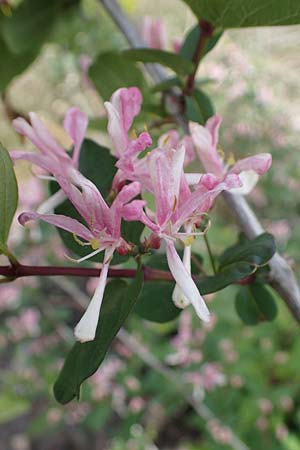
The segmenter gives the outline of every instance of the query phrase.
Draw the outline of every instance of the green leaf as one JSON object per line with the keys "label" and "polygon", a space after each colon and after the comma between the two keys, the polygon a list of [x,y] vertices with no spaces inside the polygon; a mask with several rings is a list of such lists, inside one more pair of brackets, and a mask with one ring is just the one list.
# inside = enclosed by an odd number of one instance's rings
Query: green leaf
{"label": "green leaf", "polygon": [[155,85],[151,90],[153,92],[161,92],[166,91],[172,88],[173,87],[180,86],[178,87],[183,87],[182,81],[180,81],[180,79],[176,77],[172,77],[174,78],[169,78]]}
{"label": "green leaf", "polygon": [[135,63],[120,53],[114,52],[107,52],[99,55],[94,62],[89,70],[89,74],[101,96],[104,100],[108,100],[116,89],[123,87],[137,86],[142,89],[144,85],[144,78],[142,73]]}
{"label": "green leaf", "polygon": [[214,115],[215,111],[214,107],[210,98],[203,91],[199,89],[195,89],[191,97],[185,97],[187,108],[187,114],[190,120],[203,124],[205,124],[210,117]]}
{"label": "green leaf", "polygon": [[271,321],[277,316],[277,307],[274,299],[271,293],[264,285],[256,284],[252,284],[248,286],[241,288],[237,294],[235,300],[235,305],[236,311],[241,320],[247,325],[255,325],[263,321]]}
{"label": "green leaf", "polygon": [[216,292],[230,285],[238,282],[242,280],[252,274],[254,270],[252,266],[245,262],[238,262],[227,266],[222,270],[213,276],[209,276],[201,278],[200,280],[196,282],[198,288],[201,294],[205,295],[211,293]]}
{"label": "green leaf", "polygon": [[[140,297],[135,307],[134,312],[144,319],[155,322],[162,323],[174,320],[180,314],[181,310],[175,306],[172,300],[172,293],[176,284],[172,282],[156,281],[150,281],[145,283]],[[244,262],[230,265],[214,276],[201,277],[196,283],[200,293],[204,295],[218,291],[245,278],[253,273],[253,267]],[[158,268],[162,270],[168,270],[164,255],[156,255],[149,259],[149,266]]]}
{"label": "green leaf", "polygon": [[[179,54],[183,57],[192,61],[195,53],[200,36],[200,27],[198,24],[191,29],[190,29],[181,47]],[[222,31],[211,36],[206,42],[205,47],[202,54],[202,57],[211,51],[215,46],[219,40],[222,34]]]}
{"label": "green leaf", "polygon": [[181,55],[166,51],[154,49],[144,48],[139,48],[137,49],[132,49],[123,51],[123,55],[124,55],[129,59],[133,61],[147,63],[158,63],[168,67],[172,70],[179,75],[187,75],[193,72],[194,68],[194,64],[190,61]]}
{"label": "green leaf", "polygon": [[201,111],[194,97],[192,96],[185,96],[185,112],[188,120],[191,121],[202,124],[203,126],[205,123],[205,121]]}
{"label": "green leaf", "polygon": [[206,20],[216,27],[225,28],[235,28],[259,26],[291,25],[300,23],[300,15],[299,0],[290,0],[287,2],[280,0],[253,0],[249,1],[241,0],[184,0],[190,7],[199,20]]}
{"label": "green leaf", "polygon": [[18,201],[18,188],[16,179],[12,163],[9,154],[5,148],[0,144],[0,244],[5,246],[8,236],[11,225],[17,207]]}
{"label": "green leaf", "polygon": [[220,267],[226,266],[235,262],[242,261],[259,266],[266,264],[269,261],[276,251],[276,247],[274,237],[268,233],[264,233],[252,240],[242,241],[244,242],[236,244],[229,248],[220,256],[219,261]]}
{"label": "green leaf", "polygon": [[61,1],[57,0],[53,0],[47,2],[39,0],[23,0],[17,8],[12,10],[12,15],[2,20],[1,28],[2,36],[12,52],[20,55],[24,53],[40,47],[49,34],[59,9]]}
{"label": "green leaf", "polygon": [[143,274],[141,268],[132,283],[128,286],[126,282],[122,280],[115,280],[109,283],[106,289],[101,309],[95,340],[87,343],[76,343],[71,350],[66,359],[64,365],[54,386],[54,394],[57,401],[63,404],[70,402],[74,398],[79,397],[80,387],[84,380],[91,376],[98,368],[101,364],[114,338],[117,334],[136,302],[142,288],[143,282]]}
{"label": "green leaf", "polygon": [[152,281],[145,283],[139,299],[134,309],[134,312],[144,319],[155,322],[164,323],[175,319],[179,315],[182,310],[175,306],[172,300],[172,293],[176,283],[160,281]]}
{"label": "green leaf", "polygon": [[215,113],[214,108],[212,103],[210,99],[203,91],[199,89],[195,89],[192,95],[185,97],[186,107],[186,113],[189,120],[202,124],[205,124],[208,119]]}
{"label": "green leaf", "polygon": [[89,139],[85,139],[82,145],[80,154],[79,167],[81,173],[95,184],[105,199],[110,192],[113,179],[116,172],[115,164],[117,160],[110,152],[109,149]]}

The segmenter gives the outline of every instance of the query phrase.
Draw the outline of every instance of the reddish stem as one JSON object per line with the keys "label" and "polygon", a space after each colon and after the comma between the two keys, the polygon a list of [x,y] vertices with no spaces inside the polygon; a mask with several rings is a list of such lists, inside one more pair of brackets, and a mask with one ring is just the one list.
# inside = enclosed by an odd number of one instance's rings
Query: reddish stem
{"label": "reddish stem", "polygon": [[[87,277],[99,277],[101,269],[92,268],[72,267],[44,266],[32,266],[20,264],[16,266],[0,266],[0,275],[9,278],[14,279],[22,277],[35,276],[64,276]],[[174,281],[172,274],[170,272],[159,270],[146,266],[142,266],[145,281],[157,280],[170,281]],[[110,278],[134,278],[136,274],[136,269],[109,269],[108,276]]]}
{"label": "reddish stem", "polygon": [[198,68],[206,46],[207,41],[213,33],[214,29],[210,23],[206,21],[200,21],[199,24],[199,39],[193,57],[192,61],[194,64],[194,70],[188,77],[183,92],[186,95],[190,95],[193,93],[195,85],[195,79]]}

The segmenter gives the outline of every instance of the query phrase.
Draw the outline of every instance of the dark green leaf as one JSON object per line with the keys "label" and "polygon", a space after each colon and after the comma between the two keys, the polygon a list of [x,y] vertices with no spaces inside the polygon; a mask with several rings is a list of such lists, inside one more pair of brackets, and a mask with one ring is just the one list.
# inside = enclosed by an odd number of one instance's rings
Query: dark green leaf
{"label": "dark green leaf", "polygon": [[214,115],[215,112],[214,107],[210,98],[203,91],[199,89],[195,89],[193,95],[197,103],[199,109],[205,121],[206,122],[210,117]]}
{"label": "dark green leaf", "polygon": [[180,75],[187,75],[193,72],[194,68],[193,63],[181,55],[166,51],[154,49],[144,48],[137,49],[132,49],[123,51],[123,55],[132,60],[145,63],[158,63],[168,67],[176,73]]}
{"label": "dark green leaf", "polygon": [[173,87],[177,86],[182,87],[182,83],[179,78],[175,77],[173,78],[169,78],[162,82],[155,85],[151,90],[153,92],[161,92],[166,91]]}
{"label": "dark green leaf", "polygon": [[90,68],[89,75],[93,81],[97,89],[104,100],[108,100],[115,90],[121,87],[126,87],[135,86],[142,88],[144,84],[144,78],[142,73],[135,63],[120,53],[114,52],[107,52],[99,55],[98,56]]}
{"label": "dark green leaf", "polygon": [[[172,293],[176,283],[159,281],[151,281],[145,283],[140,298],[136,305],[134,310],[138,315],[147,320],[162,323],[174,320],[180,314],[181,310],[174,305],[172,299]],[[212,276],[203,277],[196,283],[200,293],[204,295],[218,291],[245,278],[253,273],[253,267],[246,263],[241,262],[227,267],[216,275]],[[149,259],[149,266],[157,268],[161,270],[168,270],[165,256],[156,254]]]}
{"label": "dark green leaf", "polygon": [[98,368],[101,364],[110,346],[112,341],[117,334],[136,302],[142,288],[143,282],[143,272],[139,270],[136,277],[130,285],[121,280],[115,280],[108,284],[104,297],[97,329],[95,340],[83,344],[78,342],[74,345],[67,357],[59,376],[54,386],[54,394],[57,401],[63,404],[70,402],[74,397],[79,397],[80,387],[84,380],[91,376]]}
{"label": "dark green leaf", "polygon": [[[189,60],[192,61],[196,50],[200,35],[200,28],[198,24],[192,28],[188,33],[181,47],[179,54]],[[207,40],[205,46],[202,57],[211,51],[215,46],[221,37],[222,33],[216,33]]]}
{"label": "dark green leaf", "polygon": [[60,5],[62,1],[56,0],[47,1],[35,0],[23,0],[17,8],[13,10],[11,17],[6,17],[2,22],[1,27],[1,31],[4,39],[11,51],[17,54],[23,54],[23,53],[40,47],[47,37],[50,32]]}
{"label": "dark green leaf", "polygon": [[258,26],[289,25],[300,23],[300,15],[299,0],[290,0],[287,2],[280,0],[250,0],[252,1],[238,0],[184,0],[190,7],[198,19],[208,21],[216,27],[225,28],[234,28]]}
{"label": "dark green leaf", "polygon": [[8,236],[11,224],[17,207],[18,201],[18,188],[16,179],[12,163],[9,154],[5,148],[0,144],[0,244],[5,246]]}
{"label": "dark green leaf", "polygon": [[106,198],[110,192],[113,179],[116,172],[115,164],[117,160],[110,152],[109,149],[89,139],[85,139],[82,145],[80,155],[79,168],[82,174],[92,181],[98,188],[104,198]]}
{"label": "dark green leaf", "polygon": [[264,233],[250,241],[239,243],[229,248],[221,255],[219,259],[220,267],[226,266],[235,262],[242,261],[259,266],[266,264],[271,258],[275,254],[276,248],[274,237],[268,233]]}
{"label": "dark green leaf", "polygon": [[192,96],[185,96],[185,112],[188,120],[191,121],[202,124],[203,126],[205,123],[205,121],[201,111],[194,97]]}
{"label": "dark green leaf", "polygon": [[209,276],[201,278],[200,281],[196,282],[200,292],[204,295],[218,291],[230,285],[238,282],[252,274],[254,270],[252,266],[245,262],[239,262],[227,266],[222,270],[213,276]]}
{"label": "dark green leaf", "polygon": [[140,297],[135,307],[134,312],[144,319],[155,322],[162,323],[173,320],[183,311],[175,306],[172,300],[172,293],[176,283],[159,281],[152,281],[144,284],[144,286]]}
{"label": "dark green leaf", "polygon": [[269,290],[263,285],[257,284],[253,284],[240,289],[236,296],[235,305],[237,313],[243,322],[248,325],[255,325],[263,321],[271,321],[277,316],[277,307],[273,297]]}

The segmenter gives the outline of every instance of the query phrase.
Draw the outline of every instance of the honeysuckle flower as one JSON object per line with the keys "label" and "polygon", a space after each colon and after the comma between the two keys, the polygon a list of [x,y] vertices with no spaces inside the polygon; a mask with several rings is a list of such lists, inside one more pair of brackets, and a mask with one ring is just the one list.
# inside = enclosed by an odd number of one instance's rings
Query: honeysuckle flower
{"label": "honeysuckle flower", "polygon": [[[79,108],[73,107],[67,111],[64,121],[64,128],[73,143],[73,152],[72,157],[67,153],[51,134],[43,123],[35,113],[29,113],[30,123],[22,118],[18,118],[13,121],[13,125],[17,132],[27,137],[35,146],[39,151],[39,153],[14,150],[9,153],[15,161],[21,159],[26,160],[38,166],[44,170],[49,174],[54,176],[59,175],[70,178],[70,180],[77,179],[78,168],[81,146],[84,138],[88,123],[88,118]],[[61,191],[59,191],[51,197],[40,207],[39,211],[43,213],[51,211],[66,198],[65,194]]]}
{"label": "honeysuckle flower", "polygon": [[71,183],[69,179],[58,176],[57,181],[84,220],[85,225],[68,216],[52,214],[40,214],[36,212],[24,212],[19,217],[20,224],[24,225],[30,220],[41,220],[72,233],[76,242],[83,246],[88,246],[92,248],[93,252],[81,258],[77,262],[84,261],[101,252],[105,252],[100,276],[96,290],[86,311],[75,328],[75,337],[83,343],[94,339],[108,273],[109,264],[115,250],[123,254],[130,250],[130,245],[121,237],[121,218],[128,220],[142,220],[148,224],[148,220],[143,210],[145,202],[141,200],[133,200],[140,192],[140,185],[137,181],[124,186],[118,194],[110,207],[106,203],[95,185],[81,175],[79,189],[75,183]]}
{"label": "honeysuckle flower", "polygon": [[[272,156],[268,153],[263,153],[242,159],[231,166],[225,161],[222,150],[218,148],[218,139],[219,129],[222,119],[219,115],[215,115],[208,120],[205,126],[190,121],[189,126],[194,145],[203,166],[206,171],[215,174],[219,179],[223,179],[226,174],[238,174],[242,182],[242,186],[233,192],[245,195],[250,192],[258,181],[258,177],[266,172],[270,168],[272,161]],[[188,179],[189,183],[193,184],[199,180],[199,175],[195,174],[189,174]]]}
{"label": "honeysuckle flower", "polygon": [[[183,168],[185,153],[185,149],[183,146],[177,150],[168,148],[154,150],[146,156],[152,185],[151,189],[155,199],[156,212],[148,215],[153,223],[144,223],[166,243],[166,249],[168,265],[178,287],[174,292],[173,299],[175,302],[182,291],[184,298],[184,305],[192,303],[198,316],[206,322],[209,318],[209,312],[190,273],[190,247],[194,237],[202,233],[195,231],[195,225],[201,221],[201,217],[210,209],[215,198],[223,190],[240,186],[240,181],[237,175],[233,174],[227,175],[221,182],[215,175],[207,174],[202,176],[195,190],[191,192],[184,175]],[[187,246],[185,250],[184,262],[182,262],[174,246],[178,238]]]}
{"label": "honeysuckle flower", "polygon": [[134,139],[129,139],[129,131],[133,123],[134,118],[139,114],[141,108],[142,98],[140,90],[136,87],[121,88],[114,92],[109,102],[104,103],[108,116],[108,133],[112,141],[114,149],[114,154],[118,159],[117,166],[119,170],[116,175],[113,184],[113,188],[118,189],[126,179],[132,179],[132,175],[134,171],[134,163],[137,159],[138,154],[144,150],[152,144],[152,139],[148,132],[143,132],[137,137],[133,131]]}

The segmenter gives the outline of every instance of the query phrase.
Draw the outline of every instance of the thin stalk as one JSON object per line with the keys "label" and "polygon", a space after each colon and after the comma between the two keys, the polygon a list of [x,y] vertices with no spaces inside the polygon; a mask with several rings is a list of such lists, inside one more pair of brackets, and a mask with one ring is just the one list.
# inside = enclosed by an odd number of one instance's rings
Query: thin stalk
{"label": "thin stalk", "polygon": [[204,240],[208,253],[212,268],[214,275],[218,274],[217,273],[216,265],[215,262],[214,258],[209,241],[206,233],[203,235],[204,239]]}

